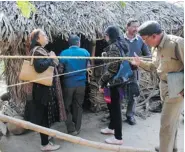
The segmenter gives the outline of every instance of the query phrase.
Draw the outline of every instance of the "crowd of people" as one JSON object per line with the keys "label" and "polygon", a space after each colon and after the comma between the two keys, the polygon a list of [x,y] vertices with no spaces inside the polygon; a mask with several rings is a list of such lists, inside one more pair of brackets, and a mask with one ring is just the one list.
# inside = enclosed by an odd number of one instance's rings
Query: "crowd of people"
{"label": "crowd of people", "polygon": [[[134,117],[135,113],[135,108],[139,94],[139,88],[140,72],[138,67],[142,68],[147,71],[157,70],[160,80],[160,93],[163,104],[163,108],[161,116],[160,141],[159,147],[156,147],[156,151],[163,152],[168,152],[177,151],[176,142],[178,123],[178,119],[183,107],[183,90],[177,98],[169,98],[168,89],[167,74],[170,72],[180,72],[184,70],[184,39],[173,35],[167,35],[158,22],[154,21],[148,21],[139,26],[139,20],[131,19],[127,22],[125,34],[122,34],[118,26],[111,25],[105,30],[104,37],[108,44],[102,53],[108,57],[133,57],[133,60],[128,62],[119,60],[105,60],[105,65],[104,72],[98,83],[100,92],[105,94],[107,101],[108,99],[107,106],[109,110],[110,118],[110,122],[107,128],[101,130],[100,132],[105,135],[110,134],[114,136],[106,139],[105,142],[109,144],[123,145],[122,132],[121,100],[125,95],[128,103],[126,115],[127,121],[130,125],[135,125],[136,121]],[[81,130],[82,116],[83,110],[82,105],[84,100],[86,84],[86,71],[81,69],[86,69],[91,67],[90,60],[66,59],[60,59],[42,58],[40,59],[34,59],[33,64],[36,72],[41,73],[45,71],[50,66],[54,67],[54,75],[65,73],[65,75],[60,78],[58,77],[54,77],[52,86],[46,86],[36,83],[32,84],[31,98],[29,98],[34,105],[31,111],[33,113],[32,118],[27,118],[32,122],[45,127],[50,127],[54,122],[61,121],[65,121],[68,133],[75,136],[79,134]],[[35,56],[56,56],[54,52],[46,50],[45,47],[48,43],[48,38],[44,31],[40,29],[34,29],[30,35],[29,42],[30,43],[29,52]],[[80,47],[80,37],[76,35],[70,35],[68,40],[69,48],[61,51],[60,56],[64,57],[69,56],[90,57],[89,52],[85,49]],[[59,149],[61,147],[53,143],[47,135],[40,134],[41,140],[41,151],[50,151]],[[152,58],[152,61],[145,61],[141,60],[140,56],[148,58]],[[75,72],[74,71],[82,70],[83,71]]]}

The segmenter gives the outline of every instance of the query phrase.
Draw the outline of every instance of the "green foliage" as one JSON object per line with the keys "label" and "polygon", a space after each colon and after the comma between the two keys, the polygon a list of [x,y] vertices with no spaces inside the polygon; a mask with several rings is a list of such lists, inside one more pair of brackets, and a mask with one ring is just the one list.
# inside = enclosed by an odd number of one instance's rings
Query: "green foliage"
{"label": "green foliage", "polygon": [[126,3],[122,1],[119,2],[122,7],[124,8],[126,5]]}
{"label": "green foliage", "polygon": [[31,13],[32,12],[36,12],[36,9],[34,5],[28,1],[16,1],[17,6],[21,11],[22,15],[27,18],[29,18]]}

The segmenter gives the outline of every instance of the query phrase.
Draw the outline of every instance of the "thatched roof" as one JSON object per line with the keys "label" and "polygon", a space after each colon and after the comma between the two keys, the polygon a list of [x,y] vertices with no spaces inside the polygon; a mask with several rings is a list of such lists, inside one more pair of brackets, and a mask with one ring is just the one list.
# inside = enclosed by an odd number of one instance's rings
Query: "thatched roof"
{"label": "thatched roof", "polygon": [[[100,37],[104,30],[108,25],[113,24],[119,25],[123,30],[125,25],[125,24],[129,18],[134,18],[139,19],[141,23],[147,20],[156,20],[160,22],[164,28],[168,33],[175,33],[181,29],[183,29],[184,21],[184,11],[183,7],[179,7],[175,5],[165,2],[141,2],[143,1],[135,2],[137,1],[126,2],[126,6],[123,6],[123,3],[119,2],[103,2],[99,1],[81,2],[77,1],[69,2],[36,1],[30,3],[34,4],[37,10],[36,13],[31,14],[30,18],[25,18],[21,13],[17,6],[15,1],[0,1],[0,54],[13,55],[18,54],[25,55],[25,42],[29,33],[35,28],[41,28],[45,30],[49,36],[50,40],[58,36],[63,36],[63,38],[67,38],[70,32],[83,34],[83,35],[90,40],[96,37],[96,38]],[[18,75],[20,68],[21,61],[17,59],[18,60],[5,60],[5,70],[6,80],[7,84],[13,84],[18,82]],[[20,93],[24,89],[21,87],[16,87],[10,89],[12,95],[17,101],[17,97],[23,97]]]}
{"label": "thatched roof", "polygon": [[3,2],[1,0],[0,4],[1,8],[0,21],[1,29],[0,36],[0,40],[5,39],[12,40],[14,31],[21,33],[21,37],[27,38],[27,34],[35,28],[40,27],[46,30],[51,40],[53,35],[64,35],[66,38],[70,32],[79,33],[84,34],[87,38],[91,38],[98,33],[102,33],[105,27],[110,24],[117,24],[123,28],[126,22],[130,17],[134,17],[138,19],[142,22],[150,19],[158,20],[167,31],[173,30],[177,30],[183,26],[184,20],[184,11],[182,7],[178,7],[172,4],[165,2],[138,2],[134,1],[130,2],[126,2],[125,8],[120,2],[103,2],[99,1],[89,2],[80,2],[76,1],[70,2],[31,2],[35,5],[37,10],[29,19],[22,16],[17,6],[15,1]]}

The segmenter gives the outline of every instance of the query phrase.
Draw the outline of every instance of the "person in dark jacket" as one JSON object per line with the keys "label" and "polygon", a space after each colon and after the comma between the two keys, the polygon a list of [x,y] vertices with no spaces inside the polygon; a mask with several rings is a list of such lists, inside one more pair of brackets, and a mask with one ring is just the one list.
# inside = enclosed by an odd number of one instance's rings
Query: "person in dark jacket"
{"label": "person in dark jacket", "polygon": [[[122,126],[121,107],[120,96],[119,91],[119,87],[115,86],[110,88],[110,92],[111,102],[108,106],[110,113],[110,123],[108,127],[104,129],[101,130],[101,133],[104,134],[114,134],[114,137],[109,138],[105,140],[105,142],[111,144],[121,145],[123,144],[122,135]],[[123,50],[124,52],[124,54],[128,54],[129,52],[128,48],[123,38],[121,38],[120,29],[115,26],[109,26],[105,31],[105,39],[109,44],[109,46],[104,50],[106,53],[108,58],[109,57],[119,57],[121,56],[121,52],[119,51]],[[107,64],[106,69],[99,81],[99,91],[103,93],[103,88],[107,86],[108,83],[112,84],[112,79],[117,73],[119,69],[120,65],[121,62],[119,62],[115,60],[107,60],[105,61]]]}
{"label": "person in dark jacket", "polygon": [[[51,124],[60,120],[65,120],[66,118],[64,105],[62,97],[62,93],[59,78],[54,76],[53,80],[53,84],[51,87],[42,85],[37,83],[33,83],[32,86],[32,92],[31,96],[34,107],[32,110],[33,115],[31,115],[35,118],[31,118],[31,121],[41,126],[48,127],[48,129],[51,125]],[[48,38],[44,32],[40,29],[34,29],[30,35],[30,55],[39,56],[56,56],[54,52],[48,52],[44,47],[48,42]],[[48,69],[49,65],[54,67],[54,74],[57,74],[57,69],[56,69],[59,62],[57,59],[45,58],[46,59],[40,58],[33,60],[33,65],[35,69],[36,72],[41,73]],[[55,145],[48,139],[48,135],[42,134],[43,133],[40,134],[41,140],[41,150],[44,151],[53,151],[59,149],[60,147],[59,145]]]}
{"label": "person in dark jacket", "polygon": [[[139,56],[142,56],[151,57],[151,53],[148,46],[145,44],[141,37],[141,36],[138,35],[137,32],[139,25],[139,21],[135,19],[129,19],[126,26],[126,32],[124,35],[125,41],[127,42],[129,49],[129,55],[130,57],[134,57],[134,53],[135,53]],[[136,123],[136,121],[134,117],[135,113],[135,109],[137,102],[137,97],[133,96],[135,95],[131,93],[133,88],[131,85],[131,89],[130,91],[128,86],[126,93],[127,93],[127,100],[128,102],[126,115],[128,124],[133,125],[137,124]],[[135,83],[138,83],[139,85],[140,72],[138,68],[133,66],[134,77]]]}

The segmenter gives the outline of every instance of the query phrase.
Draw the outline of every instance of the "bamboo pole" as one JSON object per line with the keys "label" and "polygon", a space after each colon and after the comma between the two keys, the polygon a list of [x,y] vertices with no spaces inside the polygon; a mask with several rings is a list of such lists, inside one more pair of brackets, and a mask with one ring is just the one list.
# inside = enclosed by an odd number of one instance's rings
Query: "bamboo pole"
{"label": "bamboo pole", "polygon": [[[96,40],[94,39],[91,41],[92,48],[91,52],[92,50],[91,57],[95,57],[96,49]],[[92,66],[96,65],[94,64],[94,60],[91,60]]]}
{"label": "bamboo pole", "polygon": [[[0,59],[24,59],[37,58],[35,59],[40,58],[38,59],[42,58],[40,59],[44,58],[59,59],[88,59],[93,60],[91,59],[102,60],[106,59],[115,60],[133,60],[134,57],[90,57],[74,56],[18,56],[14,55],[16,56],[0,56]],[[141,59],[139,60],[152,61],[152,59],[151,58],[143,57],[138,57]]]}
{"label": "bamboo pole", "polygon": [[14,118],[1,114],[0,115],[0,120],[3,122],[13,123],[14,124],[21,127],[41,133],[45,134],[49,136],[64,140],[69,141],[67,142],[72,142],[72,143],[81,145],[98,149],[107,150],[118,152],[151,152],[151,150],[145,149],[135,148],[122,146],[110,145],[98,142],[92,141],[87,140],[79,137],[69,135],[52,129],[47,128],[40,126],[37,125],[26,121]]}

